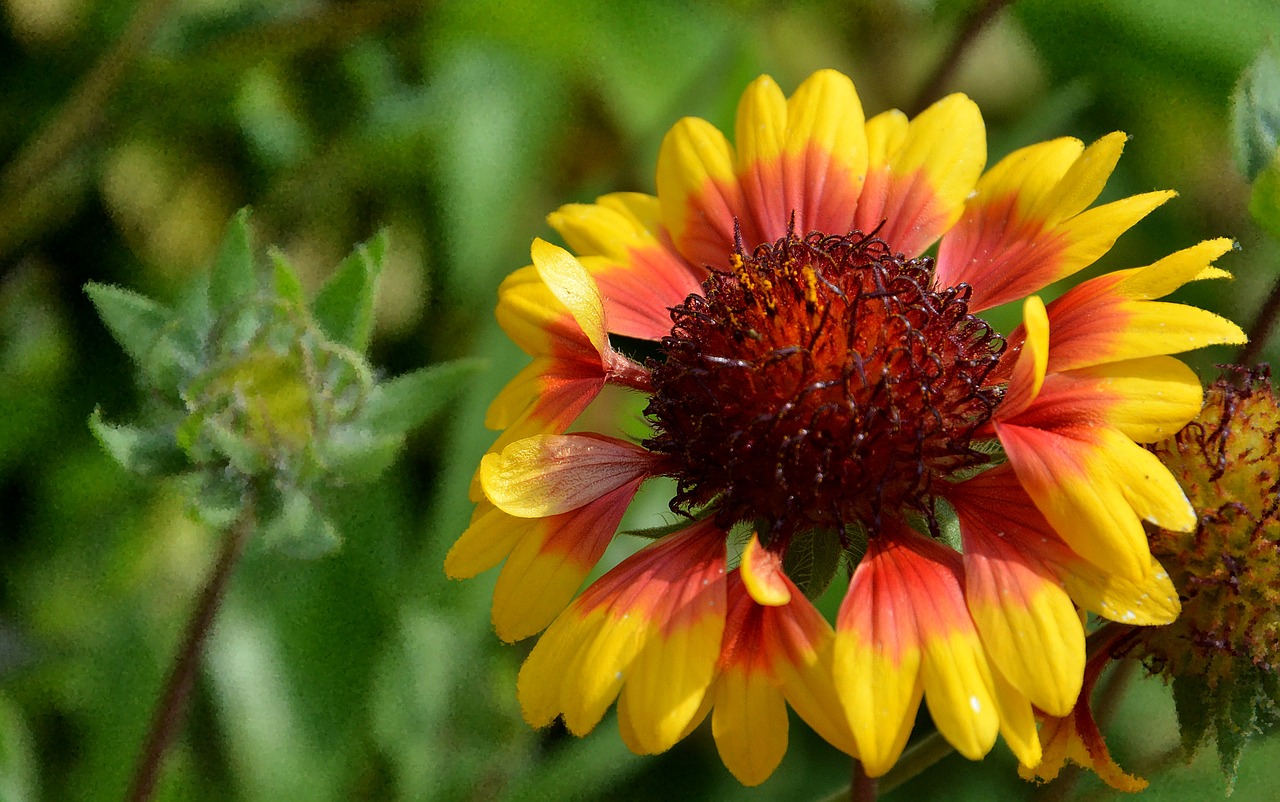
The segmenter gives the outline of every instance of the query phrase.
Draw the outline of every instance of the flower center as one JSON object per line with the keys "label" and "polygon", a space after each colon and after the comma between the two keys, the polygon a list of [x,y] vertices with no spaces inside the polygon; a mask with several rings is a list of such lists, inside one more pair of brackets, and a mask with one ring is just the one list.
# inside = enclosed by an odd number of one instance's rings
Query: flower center
{"label": "flower center", "polygon": [[646,447],[667,457],[678,486],[672,509],[689,511],[712,503],[721,526],[750,520],[768,541],[812,530],[840,531],[853,523],[875,528],[883,514],[915,509],[928,515],[931,482],[987,458],[971,444],[999,400],[1000,390],[983,384],[1004,349],[1004,339],[967,311],[968,286],[933,291],[933,261],[927,258],[904,260],[879,239],[856,232],[845,236],[791,235],[731,258],[731,270],[713,273],[704,283],[704,296],[692,296],[672,310],[673,329],[661,342],[666,361],[651,365],[654,392],[646,412],[656,429]]}

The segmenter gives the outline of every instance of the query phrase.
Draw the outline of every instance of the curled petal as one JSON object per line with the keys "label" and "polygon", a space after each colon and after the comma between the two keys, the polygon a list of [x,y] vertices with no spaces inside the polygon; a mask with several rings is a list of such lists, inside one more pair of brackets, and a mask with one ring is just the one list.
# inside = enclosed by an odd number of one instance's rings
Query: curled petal
{"label": "curled petal", "polygon": [[490,453],[483,458],[480,469],[481,484],[487,497],[498,507],[509,514],[527,518],[545,517],[573,510],[633,481],[650,475],[656,463],[656,457],[643,448],[609,437],[585,433],[565,435],[541,435],[520,440],[508,446],[500,453]]}

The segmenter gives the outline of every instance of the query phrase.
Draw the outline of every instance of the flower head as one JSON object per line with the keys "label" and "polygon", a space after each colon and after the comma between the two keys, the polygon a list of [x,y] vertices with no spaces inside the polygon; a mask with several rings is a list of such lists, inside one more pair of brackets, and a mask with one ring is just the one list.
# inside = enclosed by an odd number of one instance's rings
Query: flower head
{"label": "flower head", "polygon": [[1152,671],[1172,682],[1186,749],[1192,753],[1213,727],[1223,768],[1231,782],[1243,743],[1280,720],[1280,406],[1266,368],[1230,371],[1209,387],[1202,412],[1185,428],[1151,449],[1181,481],[1198,516],[1192,532],[1151,529],[1151,550],[1168,567],[1182,602],[1183,613],[1174,624],[1145,631],[1135,638],[1135,651]]}
{"label": "flower head", "polygon": [[[889,770],[902,750],[922,699],[942,732],[965,756],[981,758],[1001,732],[1025,765],[1041,759],[1033,707],[1060,717],[1072,711],[1082,685],[1085,638],[1077,606],[1132,623],[1166,623],[1178,613],[1173,587],[1148,550],[1143,521],[1181,532],[1195,527],[1195,516],[1172,475],[1142,445],[1173,434],[1197,413],[1202,393],[1194,373],[1168,354],[1244,338],[1236,325],[1201,310],[1154,300],[1194,279],[1226,275],[1210,263],[1232,246],[1225,239],[1203,243],[1144,267],[1091,278],[1048,305],[1032,294],[1088,265],[1173,193],[1153,192],[1092,208],[1126,141],[1115,133],[1090,146],[1065,138],[1018,150],[985,172],[985,133],[977,107],[961,94],[945,98],[913,120],[894,110],[866,120],[850,80],[822,70],[787,97],[768,76],[751,83],[739,106],[734,143],[702,119],[682,119],[666,136],[659,156],[656,197],[624,192],[561,208],[548,219],[576,255],[537,240],[531,266],[512,275],[500,292],[498,319],[534,360],[493,403],[489,423],[506,430],[477,472],[477,518],[448,555],[447,572],[465,577],[505,561],[495,597],[494,623],[504,639],[543,633],[520,674],[519,693],[528,722],[542,726],[560,715],[575,734],[590,731],[616,697],[622,738],[638,753],[666,750],[708,715],[725,764],[746,784],[765,780],[785,751],[785,704],[874,776]],[[684,520],[572,598],[605,549],[641,483],[658,475],[675,479],[671,509]],[[645,393],[651,435],[638,441],[567,428],[609,383]],[[851,583],[833,627],[812,606],[841,563],[851,568]],[[980,317],[984,309],[1022,300],[1025,323],[1003,337]],[[640,365],[612,348],[608,334],[653,341],[657,356]],[[941,535],[951,517],[959,521],[961,551]]]}

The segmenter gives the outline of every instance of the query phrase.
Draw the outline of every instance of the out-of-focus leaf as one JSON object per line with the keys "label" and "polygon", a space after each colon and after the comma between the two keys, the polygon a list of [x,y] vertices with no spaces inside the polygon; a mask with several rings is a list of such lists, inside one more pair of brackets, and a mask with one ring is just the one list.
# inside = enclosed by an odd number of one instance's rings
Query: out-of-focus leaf
{"label": "out-of-focus leaf", "polygon": [[245,208],[236,213],[228,226],[214,263],[209,286],[210,299],[213,309],[219,313],[231,309],[254,295],[258,288],[248,224],[249,210]]}
{"label": "out-of-focus leaf", "polygon": [[358,426],[341,426],[330,431],[318,446],[317,456],[327,473],[333,480],[350,483],[362,483],[371,481],[393,464],[404,444],[404,436],[400,434],[379,434]]}
{"label": "out-of-focus leaf", "polygon": [[103,448],[124,468],[133,473],[149,477],[171,475],[188,469],[190,465],[183,451],[178,445],[170,428],[145,429],[124,425],[114,425],[104,422],[100,409],[95,409],[89,420],[89,427]]}
{"label": "out-of-focus leaf", "polygon": [[315,300],[313,310],[316,321],[332,339],[362,353],[367,347],[373,324],[373,310],[379,278],[387,245],[386,234],[379,234],[367,243],[359,246],[340,265],[337,271],[324,285]]}
{"label": "out-of-focus leaf", "polygon": [[287,301],[301,305],[305,303],[305,295],[302,285],[293,268],[283,253],[277,249],[272,248],[269,253],[273,268],[274,289],[277,296]]}
{"label": "out-of-focus leaf", "polygon": [[385,435],[404,434],[431,419],[466,386],[466,381],[485,365],[480,359],[463,359],[414,371],[379,385],[373,390],[367,402],[365,421],[375,432]]}
{"label": "out-of-focus leaf", "polygon": [[333,524],[306,492],[298,488],[284,488],[279,491],[278,496],[264,503],[261,532],[263,542],[273,548],[278,548],[291,556],[306,559],[314,558],[330,553],[339,547],[341,540]]}
{"label": "out-of-focus leaf", "polygon": [[1249,211],[1255,222],[1273,237],[1280,240],[1280,149],[1276,149],[1270,163],[1257,175],[1253,185],[1249,205]]}
{"label": "out-of-focus leaf", "polygon": [[171,313],[161,305],[141,295],[119,287],[91,282],[85,286],[85,291],[115,340],[134,362],[141,366],[146,360],[171,318]]}
{"label": "out-of-focus leaf", "polygon": [[1253,181],[1274,161],[1280,139],[1280,60],[1275,45],[1271,44],[1263,50],[1242,75],[1234,91],[1232,101],[1232,146],[1238,167],[1248,180]]}
{"label": "out-of-focus leaf", "polygon": [[7,695],[0,695],[0,798],[8,802],[35,802],[40,796],[38,769],[30,730],[19,707],[12,702]]}

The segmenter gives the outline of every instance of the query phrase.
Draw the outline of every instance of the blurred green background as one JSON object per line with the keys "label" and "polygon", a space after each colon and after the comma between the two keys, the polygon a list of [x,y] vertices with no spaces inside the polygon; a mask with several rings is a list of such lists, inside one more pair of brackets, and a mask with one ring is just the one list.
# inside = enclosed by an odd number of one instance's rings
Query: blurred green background
{"label": "blurred green background", "polygon": [[[848,782],[849,762],[797,722],[781,769],[760,789],[741,789],[719,762],[706,726],[663,757],[635,758],[622,746],[611,717],[587,740],[526,728],[515,700],[515,675],[529,644],[502,645],[487,622],[494,572],[462,584],[443,577],[442,557],[468,521],[467,481],[493,434],[482,427],[484,405],[525,360],[497,329],[491,313],[499,280],[527,262],[532,236],[554,237],[542,217],[560,204],[619,189],[651,191],[658,145],[669,124],[691,113],[730,129],[738,94],[761,71],[790,91],[814,69],[833,66],[853,76],[869,114],[910,104],[976,3],[946,0],[544,2],[325,0],[0,0],[0,120],[0,400],[0,801],[120,799],[184,621],[217,549],[217,538],[186,517],[181,484],[151,485],[124,473],[95,445],[85,420],[98,403],[109,420],[128,420],[144,403],[124,355],[108,337],[81,289],[85,281],[114,282],[167,301],[207,264],[231,213],[250,204],[259,247],[278,244],[315,289],[353,244],[385,228],[393,243],[380,295],[373,359],[388,375],[471,354],[490,365],[450,413],[416,434],[395,470],[338,502],[346,546],[312,563],[252,550],[239,568],[209,644],[184,733],[169,756],[158,800],[817,799]],[[968,92],[984,109],[993,160],[1022,144],[1066,133],[1087,140],[1120,128],[1134,137],[1103,199],[1168,186],[1181,195],[1125,236],[1101,268],[1139,266],[1210,236],[1234,236],[1243,248],[1219,262],[1238,277],[1180,295],[1249,325],[1280,269],[1280,254],[1247,216],[1248,186],[1233,167],[1228,142],[1229,97],[1236,77],[1280,26],[1280,7],[1270,0],[1025,0],[1004,11],[973,44],[948,88]],[[1179,759],[1171,699],[1159,682],[1136,680],[1106,730],[1121,765],[1152,780],[1149,799],[1221,798],[1224,786],[1211,750],[1188,767]],[[1040,788],[1020,782],[1002,744],[981,764],[952,756],[890,798],[986,799],[1106,796],[1094,778]],[[1280,784],[1280,749],[1272,742],[1246,752],[1235,798],[1260,799]],[[1234,354],[1224,349],[1191,358],[1206,379]],[[155,20],[153,36],[116,48],[139,18]],[[48,130],[69,107],[81,116]]]}

